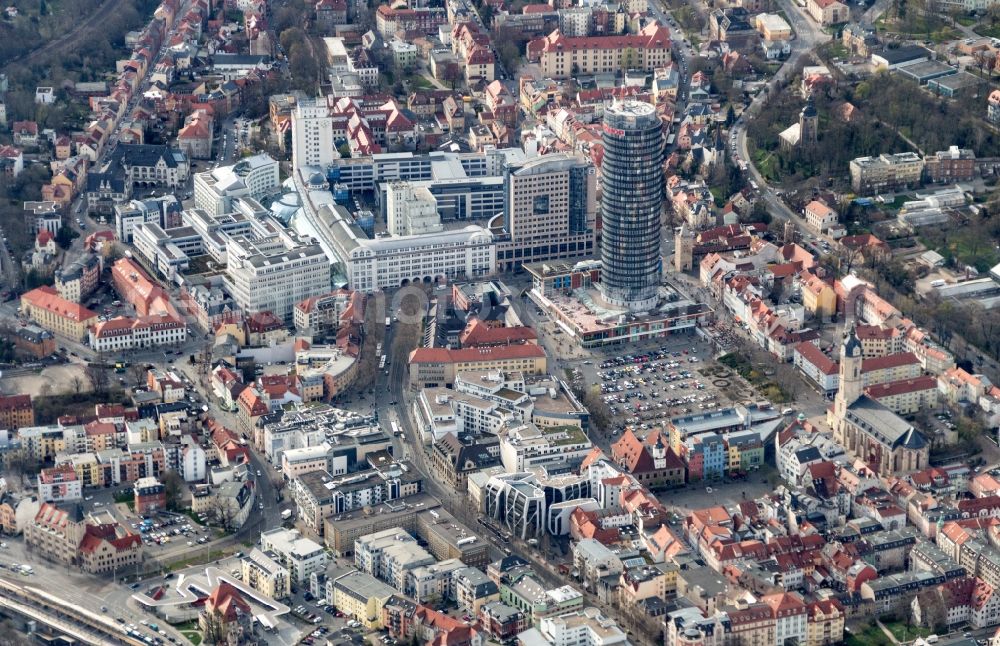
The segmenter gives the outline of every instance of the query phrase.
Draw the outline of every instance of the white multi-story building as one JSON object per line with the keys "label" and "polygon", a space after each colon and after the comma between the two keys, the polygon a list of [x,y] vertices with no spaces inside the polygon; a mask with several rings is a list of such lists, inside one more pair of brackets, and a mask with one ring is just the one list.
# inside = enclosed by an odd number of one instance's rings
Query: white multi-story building
{"label": "white multi-story building", "polygon": [[115,352],[137,348],[151,348],[181,344],[186,340],[187,326],[183,321],[166,315],[153,315],[136,318],[120,317],[99,323],[89,330],[89,346],[97,352]]}
{"label": "white multi-story building", "polygon": [[437,559],[417,543],[416,539],[401,528],[395,527],[361,537],[355,540],[355,566],[389,584],[401,593],[410,594],[407,584],[410,572],[417,568],[435,564]]}
{"label": "white multi-story building", "polygon": [[82,483],[71,464],[65,464],[60,466],[43,470],[37,477],[39,499],[44,502],[64,502],[79,500],[83,497]]}
{"label": "white multi-story building", "polygon": [[398,181],[390,183],[386,189],[386,206],[387,228],[389,233],[396,236],[420,235],[438,233],[444,229],[437,208],[437,200],[428,188],[415,186],[408,182]]}
{"label": "white multi-story building", "polygon": [[180,205],[174,195],[168,195],[158,198],[153,198],[141,200],[136,199],[122,204],[114,205],[115,223],[115,232],[120,241],[131,244],[135,227],[142,224],[152,223],[163,225],[165,213],[173,209],[180,210]]}
{"label": "white multi-story building", "polygon": [[532,423],[528,423],[507,430],[500,438],[500,456],[505,469],[510,473],[523,471],[531,466],[543,466],[570,465],[581,462],[593,446],[586,434],[580,427],[567,425],[541,429]]}
{"label": "white multi-story building", "polygon": [[298,530],[290,530],[282,528],[278,528],[261,533],[261,543],[262,549],[273,553],[276,559],[288,570],[290,579],[294,583],[298,585],[307,584],[312,573],[321,573],[325,571],[328,559],[328,555],[321,545],[310,539],[302,536]]}
{"label": "white multi-story building", "polygon": [[541,619],[537,627],[528,630],[518,635],[518,642],[533,645],[547,644],[551,646],[604,646],[625,645],[629,643],[626,633],[619,628],[613,619],[606,617],[597,608],[589,607],[579,611]]}
{"label": "white multi-story building", "polygon": [[242,310],[249,313],[269,311],[279,318],[291,320],[295,304],[307,298],[329,293],[331,285],[330,263],[321,246],[309,240],[303,240],[290,231],[277,229],[268,236],[257,237],[237,236],[230,238],[227,248],[228,265],[224,281],[230,294]]}
{"label": "white multi-story building", "polygon": [[325,100],[306,101],[301,99],[297,104],[291,118],[293,167],[298,168],[308,165],[324,167],[340,156],[335,144],[333,134],[333,120]]}
{"label": "white multi-story building", "polygon": [[364,293],[416,283],[427,283],[480,278],[493,274],[496,264],[496,247],[492,233],[484,227],[472,225],[459,229],[424,235],[388,236],[370,239],[362,232],[346,209],[334,203],[332,194],[327,190],[305,190],[300,169],[297,173],[297,184],[304,195],[303,218],[296,219],[296,226],[319,238],[325,249],[339,262],[351,288]]}
{"label": "white multi-story building", "polygon": [[182,478],[187,482],[195,482],[202,481],[206,478],[207,472],[207,458],[205,450],[195,441],[188,435],[184,435],[181,439],[183,445],[179,452],[178,461],[178,471]]}
{"label": "white multi-story building", "polygon": [[258,201],[279,188],[279,163],[266,154],[259,154],[241,160],[233,165],[220,167],[196,174],[194,180],[194,197],[196,207],[212,215],[218,215],[233,212],[232,199],[238,197],[249,197]]}

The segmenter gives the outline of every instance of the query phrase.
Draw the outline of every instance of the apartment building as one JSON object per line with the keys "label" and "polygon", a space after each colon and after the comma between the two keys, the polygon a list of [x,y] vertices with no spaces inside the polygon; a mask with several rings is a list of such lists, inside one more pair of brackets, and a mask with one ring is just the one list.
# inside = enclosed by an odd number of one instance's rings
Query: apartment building
{"label": "apartment building", "polygon": [[27,394],[16,394],[18,395],[0,396],[0,429],[5,430],[32,426],[35,422],[34,409],[32,405],[31,396]]}
{"label": "apartment building", "polygon": [[281,599],[287,597],[291,594],[291,583],[288,570],[277,560],[276,555],[254,548],[250,553],[241,559],[241,579],[243,583],[272,599]]}
{"label": "apartment building", "polygon": [[335,606],[346,615],[362,623],[366,629],[375,630],[382,628],[383,607],[396,593],[395,589],[367,573],[352,569],[347,572],[327,579],[326,589],[328,602]]}
{"label": "apartment building", "polygon": [[325,571],[328,560],[328,555],[322,546],[308,538],[302,536],[298,530],[291,529],[277,528],[261,533],[261,547],[266,552],[272,553],[277,561],[287,569],[290,582],[299,585],[307,584],[311,574]]}
{"label": "apartment building", "polygon": [[637,33],[617,36],[601,36],[567,37],[557,30],[545,37],[530,41],[527,45],[527,57],[529,62],[537,62],[545,78],[565,78],[582,74],[615,73],[633,69],[650,70],[666,66],[671,61],[671,41],[668,29],[653,20]]}
{"label": "apartment building", "polygon": [[583,155],[576,153],[559,153],[546,155],[506,166],[504,184],[505,196],[502,226],[506,235],[498,240],[497,257],[498,267],[503,271],[519,270],[522,264],[592,255],[595,250],[596,208],[596,173],[594,167]]}
{"label": "apartment building", "polygon": [[309,298],[296,304],[293,313],[293,320],[296,330],[300,332],[309,331],[316,333],[322,333],[337,329],[340,325],[345,316],[352,322],[362,320],[364,296],[360,293],[345,289],[341,289],[324,295]]}
{"label": "apartment building", "polygon": [[82,256],[55,272],[55,286],[61,298],[79,304],[96,289],[99,282],[102,264],[97,255],[87,254]]}
{"label": "apartment building", "polygon": [[447,11],[442,8],[430,8],[426,7],[410,9],[406,8],[394,9],[387,5],[381,5],[376,12],[376,30],[386,41],[390,40],[399,32],[403,32],[408,36],[420,35],[427,36],[437,35],[438,27],[447,23],[448,19]]}
{"label": "apartment building", "polygon": [[396,527],[358,538],[354,543],[355,565],[359,570],[372,575],[394,587],[399,593],[408,594],[407,585],[407,572],[419,567],[433,565],[437,561],[431,554],[418,544],[414,537],[400,528]]}
{"label": "apartment building", "polygon": [[865,394],[874,399],[897,415],[912,415],[922,410],[928,410],[937,407],[939,398],[938,381],[934,376],[927,375],[914,378],[906,378],[870,386],[865,389]]}
{"label": "apartment building", "polygon": [[53,287],[43,286],[21,295],[21,308],[24,315],[42,327],[59,336],[77,342],[84,342],[87,338],[89,328],[97,322],[98,314],[61,297]]}
{"label": "apartment building", "polygon": [[932,182],[939,183],[964,182],[973,181],[978,175],[978,168],[974,151],[967,149],[961,149],[957,146],[950,146],[948,150],[938,151],[932,155],[926,155],[924,161],[928,177]]}
{"label": "apartment building", "polygon": [[852,160],[849,165],[853,191],[859,194],[866,195],[907,189],[919,185],[924,169],[924,161],[916,153],[907,152],[894,154],[883,154],[878,157],[861,157]]}
{"label": "apartment building", "polygon": [[269,311],[277,317],[288,321],[292,320],[294,304],[311,297],[329,293],[331,286],[329,260],[318,243],[301,241],[297,235],[287,230],[278,230],[268,235],[259,237],[235,236],[231,238],[227,247],[228,264],[224,278],[225,285],[239,307],[246,313]]}
{"label": "apartment building", "polygon": [[39,499],[44,502],[54,502],[58,503],[82,499],[83,484],[76,472],[72,464],[65,464],[41,470],[37,478],[37,483]]}

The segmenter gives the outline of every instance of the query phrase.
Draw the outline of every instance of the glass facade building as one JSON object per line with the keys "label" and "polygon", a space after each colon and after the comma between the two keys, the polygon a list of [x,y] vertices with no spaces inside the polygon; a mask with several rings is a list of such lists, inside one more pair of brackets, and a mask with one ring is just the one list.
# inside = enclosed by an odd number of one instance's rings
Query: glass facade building
{"label": "glass facade building", "polygon": [[604,156],[602,166],[602,188],[601,209],[602,223],[600,289],[607,303],[637,311],[647,311],[656,304],[662,269],[660,249],[661,213],[665,190],[663,168],[664,141],[661,122],[652,105],[634,101],[617,102],[605,111],[603,127]]}

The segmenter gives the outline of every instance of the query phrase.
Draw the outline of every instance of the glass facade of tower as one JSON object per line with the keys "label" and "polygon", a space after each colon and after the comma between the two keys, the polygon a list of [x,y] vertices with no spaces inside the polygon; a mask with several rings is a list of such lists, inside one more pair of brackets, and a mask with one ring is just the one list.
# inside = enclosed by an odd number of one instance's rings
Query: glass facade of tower
{"label": "glass facade of tower", "polygon": [[601,216],[602,220],[601,256],[602,264],[600,290],[610,304],[626,307],[633,311],[644,311],[655,305],[662,272],[660,249],[661,212],[664,195],[663,153],[664,147],[661,122],[652,105],[633,101],[619,102],[606,110],[603,125],[604,156],[601,168],[602,176]]}

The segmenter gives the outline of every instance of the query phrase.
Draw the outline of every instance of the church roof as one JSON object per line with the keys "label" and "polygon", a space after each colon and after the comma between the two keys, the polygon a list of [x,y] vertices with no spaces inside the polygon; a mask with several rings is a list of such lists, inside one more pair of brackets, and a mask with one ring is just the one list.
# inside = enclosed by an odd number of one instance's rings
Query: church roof
{"label": "church roof", "polygon": [[923,435],[904,419],[894,413],[876,400],[871,398],[866,395],[862,395],[848,407],[846,414],[847,421],[861,428],[868,434],[891,448],[902,447],[915,450],[926,447],[927,442]]}

